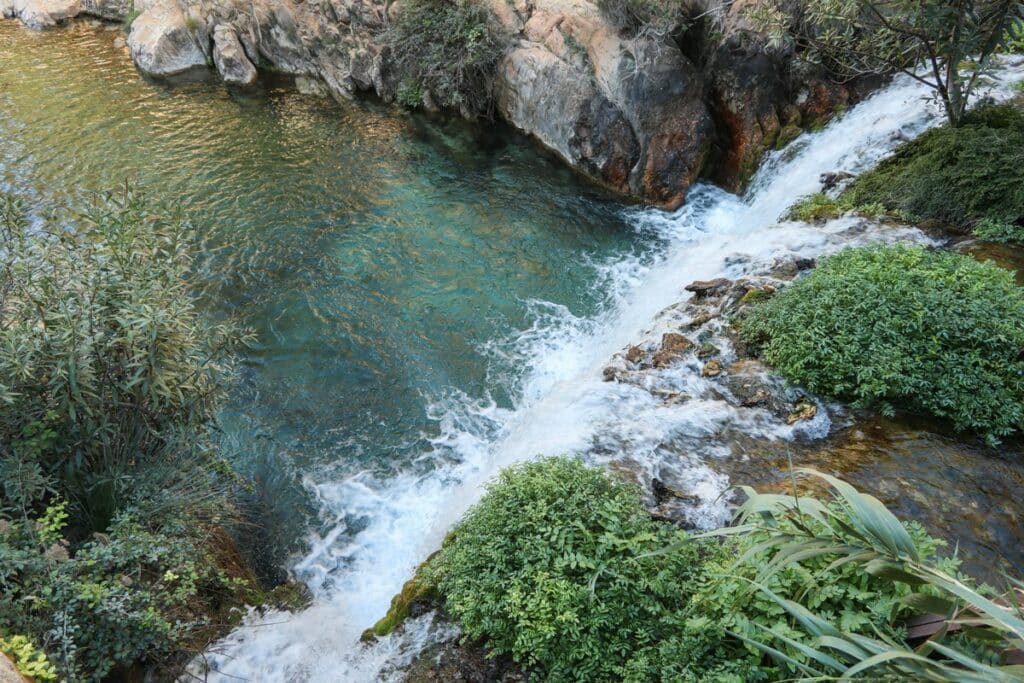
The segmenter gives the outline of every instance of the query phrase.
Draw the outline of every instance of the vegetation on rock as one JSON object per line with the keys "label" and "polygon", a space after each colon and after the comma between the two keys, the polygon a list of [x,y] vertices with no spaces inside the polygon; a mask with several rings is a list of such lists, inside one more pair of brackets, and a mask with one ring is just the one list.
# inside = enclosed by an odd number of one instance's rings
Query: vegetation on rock
{"label": "vegetation on rock", "polygon": [[618,29],[635,35],[640,34],[651,36],[665,36],[679,29],[683,24],[686,18],[683,2],[678,0],[597,0],[597,6],[604,16]]}
{"label": "vegetation on rock", "polygon": [[25,636],[50,656],[62,675],[72,680],[99,680],[140,663],[161,663],[202,646],[228,619],[227,609],[242,602],[256,588],[251,574],[224,554],[230,541],[221,528],[236,519],[231,501],[239,482],[217,455],[215,415],[231,374],[231,351],[246,336],[232,324],[213,324],[198,312],[190,292],[192,248],[184,220],[161,217],[141,195],[127,190],[123,196],[105,198],[68,222],[48,215],[33,224],[18,199],[7,195],[0,200],[0,608],[0,636]]}
{"label": "vegetation on rock", "polygon": [[895,154],[858,178],[841,199],[845,205],[879,204],[913,221],[936,220],[964,230],[974,229],[979,236],[1000,241],[1024,242],[1024,113],[1010,106],[983,106],[969,113],[960,128],[943,127],[931,130],[899,148]]}
{"label": "vegetation on rock", "polygon": [[448,608],[470,639],[485,638],[492,651],[512,657],[552,681],[620,681],[639,652],[656,645],[678,628],[677,620],[696,585],[699,568],[697,548],[692,546],[659,558],[650,553],[683,539],[683,533],[668,525],[655,523],[641,506],[638,491],[572,459],[546,459],[505,470],[480,503],[468,513],[435,560],[439,586]]}
{"label": "vegetation on rock", "polygon": [[[902,640],[905,617],[935,604],[958,609],[967,605],[985,605],[986,597],[956,573],[956,560],[938,558],[939,543],[915,524],[900,524],[878,501],[835,479],[818,474],[836,491],[833,500],[762,494],[749,489],[734,526],[693,538],[667,524],[653,521],[641,506],[636,490],[574,460],[546,459],[505,470],[455,531],[429,568],[449,609],[470,640],[482,639],[494,654],[510,654],[537,679],[553,681],[763,681],[809,677],[825,671],[839,675],[869,670],[884,677],[950,671],[950,658],[991,676],[1000,651],[1013,642],[1013,630],[996,628],[990,641],[937,636],[931,646],[936,660],[922,663]],[[881,642],[891,655],[869,661]]]}
{"label": "vegetation on rock", "polygon": [[760,346],[763,357],[787,379],[821,395],[850,400],[858,407],[876,407],[888,415],[900,408],[948,419],[956,429],[978,431],[993,442],[1020,429],[1024,423],[1024,360],[1019,353],[1024,346],[1024,296],[1009,271],[958,254],[933,251],[913,246],[875,246],[846,250],[823,261],[816,269],[755,308],[742,323],[742,333],[747,342]]}
{"label": "vegetation on rock", "polygon": [[402,105],[413,107],[423,106],[428,101],[441,107],[457,110],[467,117],[489,115],[493,106],[493,83],[497,64],[506,51],[510,39],[485,2],[478,0],[412,0],[403,4],[399,15],[389,31],[387,42],[391,50],[398,87],[397,98]]}

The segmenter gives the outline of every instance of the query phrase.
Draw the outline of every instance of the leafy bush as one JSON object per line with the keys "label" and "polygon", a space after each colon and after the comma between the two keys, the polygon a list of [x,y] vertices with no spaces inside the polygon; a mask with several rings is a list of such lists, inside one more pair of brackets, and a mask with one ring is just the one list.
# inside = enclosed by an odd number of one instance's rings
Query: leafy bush
{"label": "leafy bush", "polygon": [[844,251],[823,261],[819,267],[755,309],[742,324],[742,333],[748,342],[762,345],[763,358],[787,378],[821,395],[851,400],[859,407],[877,407],[889,415],[898,407],[947,419],[959,430],[977,430],[993,441],[1020,429],[1024,420],[1024,296],[1009,271],[958,254],[930,251],[914,246],[875,246]]}
{"label": "leafy bush", "polygon": [[493,105],[493,81],[498,63],[507,50],[510,38],[483,0],[408,0],[390,30],[387,41],[392,53],[400,103],[409,106],[422,105],[427,94],[440,106],[458,110],[469,118],[490,113]]}
{"label": "leafy bush", "polygon": [[684,538],[683,534],[670,526],[653,522],[640,503],[638,491],[572,459],[547,459],[506,469],[477,506],[470,511],[433,563],[448,609],[471,639],[485,638],[493,652],[508,654],[550,681],[619,681],[624,677],[629,660],[645,648],[655,645],[678,627],[676,614],[685,608],[700,570],[696,546],[688,546],[658,558],[647,554]]}
{"label": "leafy bush", "polygon": [[[819,644],[778,601],[790,601],[854,638],[898,632],[900,622],[917,609],[911,601],[915,588],[890,572],[865,570],[864,562],[840,562],[849,547],[865,541],[859,512],[840,500],[827,504],[801,497],[797,515],[785,511],[793,496],[760,495],[746,488],[749,501],[740,510],[736,526],[695,538],[649,518],[632,486],[616,482],[574,460],[548,459],[507,469],[452,534],[438,555],[424,566],[396,600],[436,588],[469,639],[484,639],[493,653],[511,655],[537,679],[551,681],[705,682],[751,682],[789,679],[804,672],[808,649]],[[922,566],[954,576],[957,562],[934,556],[941,544],[913,523],[889,535],[904,540],[905,552]],[[785,547],[793,539],[805,542],[798,553]],[[774,648],[781,657],[766,658],[766,648]]]}
{"label": "leafy bush", "polygon": [[660,36],[668,34],[680,28],[686,18],[683,3],[679,0],[597,0],[598,8],[618,30],[636,34],[644,34]]}
{"label": "leafy bush", "polygon": [[141,195],[128,191],[121,197],[108,197],[68,222],[48,215],[31,225],[20,201],[9,195],[0,199],[0,633],[23,634],[48,654],[62,675],[72,680],[100,680],[140,661],[159,662],[203,644],[212,634],[211,620],[254,590],[251,574],[226,554],[231,546],[221,527],[234,520],[233,498],[238,482],[218,456],[214,418],[230,378],[232,348],[245,336],[231,324],[213,325],[197,310],[191,294],[191,246],[184,221],[159,217]]}
{"label": "leafy bush", "polygon": [[912,220],[938,220],[967,231],[986,219],[1014,229],[1013,241],[1024,242],[1024,113],[1011,107],[985,106],[970,112],[962,126],[937,128],[900,147],[894,155],[858,178],[841,198],[848,205],[880,203],[889,210],[898,210]]}
{"label": "leafy bush", "polygon": [[[132,474],[165,461],[174,470],[180,444],[201,452],[231,373],[231,350],[244,336],[230,324],[213,325],[197,311],[189,290],[192,247],[184,220],[158,218],[140,195],[129,191],[122,197],[98,202],[69,226],[47,222],[43,235],[31,229],[23,206],[12,195],[0,199],[0,317],[0,458],[5,464],[4,485],[12,502],[23,508],[30,489],[51,487],[59,479],[62,495],[71,502],[72,526],[79,532],[102,531],[137,486]],[[26,486],[19,494],[11,487]]]}

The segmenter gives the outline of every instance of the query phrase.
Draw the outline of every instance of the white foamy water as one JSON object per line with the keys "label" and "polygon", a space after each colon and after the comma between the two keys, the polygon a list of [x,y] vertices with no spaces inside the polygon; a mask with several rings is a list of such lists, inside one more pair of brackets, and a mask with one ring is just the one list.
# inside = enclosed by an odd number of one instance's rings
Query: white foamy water
{"label": "white foamy water", "polygon": [[[410,473],[379,482],[369,472],[341,481],[308,481],[326,517],[336,520],[331,533],[311,539],[309,554],[293,569],[315,594],[314,606],[297,615],[274,613],[252,618],[207,654],[210,681],[369,681],[389,678],[426,643],[452,635],[433,627],[429,615],[413,621],[404,632],[368,646],[359,643],[360,633],[384,614],[391,599],[427,555],[436,550],[447,531],[481,495],[484,484],[505,466],[544,454],[579,454],[592,462],[625,467],[642,480],[656,475],[699,500],[687,514],[694,526],[707,527],[722,523],[729,513],[720,496],[729,482],[713,469],[714,459],[729,455],[729,442],[720,435],[731,430],[766,439],[790,439],[799,431],[811,437],[827,434],[829,419],[825,409],[812,422],[787,428],[758,410],[739,410],[717,397],[695,363],[683,363],[658,372],[651,381],[666,391],[684,392],[693,399],[677,404],[659,400],[652,392],[634,385],[603,381],[602,370],[621,348],[658,332],[658,313],[690,296],[682,287],[694,280],[738,276],[766,269],[776,258],[815,257],[864,241],[925,240],[919,232],[842,219],[820,226],[778,220],[797,199],[820,189],[819,174],[838,170],[858,172],[874,164],[904,140],[942,121],[922,85],[902,77],[820,132],[804,136],[766,161],[743,199],[706,185],[693,188],[688,204],[677,212],[639,211],[631,215],[637,229],[656,234],[665,246],[649,263],[630,257],[602,266],[609,307],[594,319],[578,319],[563,307],[530,301],[536,323],[511,339],[494,341],[491,352],[526,368],[513,387],[518,402],[511,411],[455,391],[431,406],[440,434],[421,458],[430,461],[430,474]],[[1018,60],[1003,71],[1004,82],[991,93],[996,97],[1008,96],[1010,83],[1024,78],[1024,65]],[[345,520],[369,520],[359,531],[349,529]]]}

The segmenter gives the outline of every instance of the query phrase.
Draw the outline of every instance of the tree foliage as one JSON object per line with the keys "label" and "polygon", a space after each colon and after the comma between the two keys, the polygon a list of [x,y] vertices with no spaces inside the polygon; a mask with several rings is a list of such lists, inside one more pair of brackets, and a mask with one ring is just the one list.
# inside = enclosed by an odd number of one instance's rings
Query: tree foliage
{"label": "tree foliage", "polygon": [[823,261],[815,270],[756,308],[742,324],[745,339],[761,346],[762,357],[788,379],[822,395],[852,400],[857,407],[877,407],[888,414],[900,408],[948,419],[956,429],[979,431],[993,442],[1020,429],[1024,423],[1024,296],[1009,271],[957,254],[896,245],[848,249]]}
{"label": "tree foliage", "polygon": [[867,75],[885,75],[901,70],[931,88],[941,103],[951,124],[957,126],[962,121],[971,98],[990,69],[993,54],[1018,40],[1024,18],[1024,4],[1018,0],[807,0],[795,16],[783,10],[783,2],[776,0],[753,8],[753,17],[778,42],[792,40],[810,56],[837,73],[850,78]]}

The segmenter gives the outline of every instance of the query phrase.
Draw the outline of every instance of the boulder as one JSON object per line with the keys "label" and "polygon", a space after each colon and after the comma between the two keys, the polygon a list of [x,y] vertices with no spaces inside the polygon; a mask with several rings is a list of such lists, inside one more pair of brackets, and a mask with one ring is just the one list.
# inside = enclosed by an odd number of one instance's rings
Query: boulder
{"label": "boulder", "polygon": [[255,82],[257,75],[256,69],[246,54],[235,31],[227,25],[217,25],[213,32],[213,59],[218,71],[225,82],[234,85],[247,86]]}
{"label": "boulder", "polygon": [[76,16],[81,13],[80,0],[14,0],[9,10],[4,10],[4,15],[16,16],[28,27],[34,29],[40,29],[56,25]]}
{"label": "boulder", "polygon": [[500,65],[495,86],[498,110],[510,124],[537,138],[583,172],[615,190],[636,196],[669,209],[682,204],[688,188],[703,168],[714,134],[713,120],[704,100],[704,82],[697,68],[674,43],[643,37],[623,37],[593,4],[584,0],[537,0],[520,11],[511,7],[495,13],[511,32],[521,31],[517,43]]}
{"label": "boulder", "polygon": [[206,66],[207,61],[196,33],[197,25],[189,19],[173,0],[161,0],[139,15],[132,23],[127,43],[133,59],[140,71],[148,75],[162,77],[182,73],[194,68]]}

